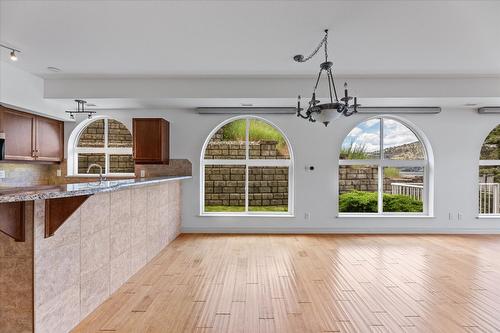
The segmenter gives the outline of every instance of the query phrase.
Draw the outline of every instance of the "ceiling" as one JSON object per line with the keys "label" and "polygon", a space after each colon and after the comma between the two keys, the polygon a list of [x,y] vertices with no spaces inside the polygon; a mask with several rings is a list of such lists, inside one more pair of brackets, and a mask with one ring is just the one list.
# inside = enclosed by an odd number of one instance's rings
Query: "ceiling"
{"label": "ceiling", "polygon": [[[346,76],[453,76],[500,75],[500,43],[491,43],[500,37],[500,1],[120,1],[18,1],[0,0],[0,41],[23,50],[15,66],[40,76],[83,77],[240,76],[312,75],[317,69],[320,58],[306,64],[295,64],[290,57],[298,53],[308,54],[321,39],[324,27],[331,29],[330,53],[333,58],[335,73]],[[47,66],[59,67],[63,72],[54,74],[46,70]],[[7,59],[8,52],[2,50],[2,57]]]}

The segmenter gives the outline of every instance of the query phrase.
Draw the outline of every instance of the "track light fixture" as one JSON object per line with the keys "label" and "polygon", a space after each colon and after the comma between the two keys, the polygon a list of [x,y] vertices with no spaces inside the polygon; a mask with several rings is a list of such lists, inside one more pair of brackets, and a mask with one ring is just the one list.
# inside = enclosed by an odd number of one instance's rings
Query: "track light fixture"
{"label": "track light fixture", "polygon": [[76,110],[69,110],[65,112],[70,115],[70,119],[75,119],[75,115],[84,114],[88,116],[88,119],[91,119],[93,114],[97,113],[95,112],[97,111],[87,110],[85,108],[85,104],[87,104],[87,101],[78,99],[73,100],[77,103],[77,107]]}
{"label": "track light fixture", "polygon": [[0,43],[0,47],[5,48],[5,49],[10,50],[10,59],[13,61],[17,61],[18,59],[18,57],[16,53],[21,53],[21,51],[19,50],[8,46]]}

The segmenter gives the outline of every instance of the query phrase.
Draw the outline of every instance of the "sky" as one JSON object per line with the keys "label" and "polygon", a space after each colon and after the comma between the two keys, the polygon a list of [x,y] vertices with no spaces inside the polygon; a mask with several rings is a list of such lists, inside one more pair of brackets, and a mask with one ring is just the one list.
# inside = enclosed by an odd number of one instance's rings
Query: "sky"
{"label": "sky", "polygon": [[[351,131],[344,140],[342,147],[347,149],[352,144],[357,147],[364,146],[368,152],[380,151],[380,119],[371,119],[362,123],[361,123],[351,130]],[[405,126],[397,121],[390,119],[384,119],[384,148],[387,148],[397,146],[414,142],[418,140],[414,133]]]}

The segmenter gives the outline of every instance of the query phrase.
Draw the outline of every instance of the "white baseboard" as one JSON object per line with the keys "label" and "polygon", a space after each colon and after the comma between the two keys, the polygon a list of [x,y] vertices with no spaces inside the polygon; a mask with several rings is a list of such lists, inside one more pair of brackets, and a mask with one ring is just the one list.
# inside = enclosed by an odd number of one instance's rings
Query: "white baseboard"
{"label": "white baseboard", "polygon": [[204,227],[181,227],[181,233],[199,233],[254,234],[500,234],[500,228],[441,228],[431,227],[427,228],[423,227],[395,228],[380,227],[374,228],[365,228],[361,227],[355,228],[323,228],[289,227]]}

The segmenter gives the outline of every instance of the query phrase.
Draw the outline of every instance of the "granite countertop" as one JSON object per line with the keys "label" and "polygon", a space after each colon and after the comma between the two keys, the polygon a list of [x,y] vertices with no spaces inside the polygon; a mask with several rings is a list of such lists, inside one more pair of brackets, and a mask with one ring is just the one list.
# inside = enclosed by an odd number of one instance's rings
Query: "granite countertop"
{"label": "granite countertop", "polygon": [[0,203],[26,201],[38,200],[56,198],[79,196],[84,195],[90,195],[102,192],[109,192],[135,186],[156,184],[168,181],[188,179],[192,176],[165,176],[163,177],[126,179],[97,182],[79,183],[59,185],[45,185],[24,187],[8,188],[0,189]]}

